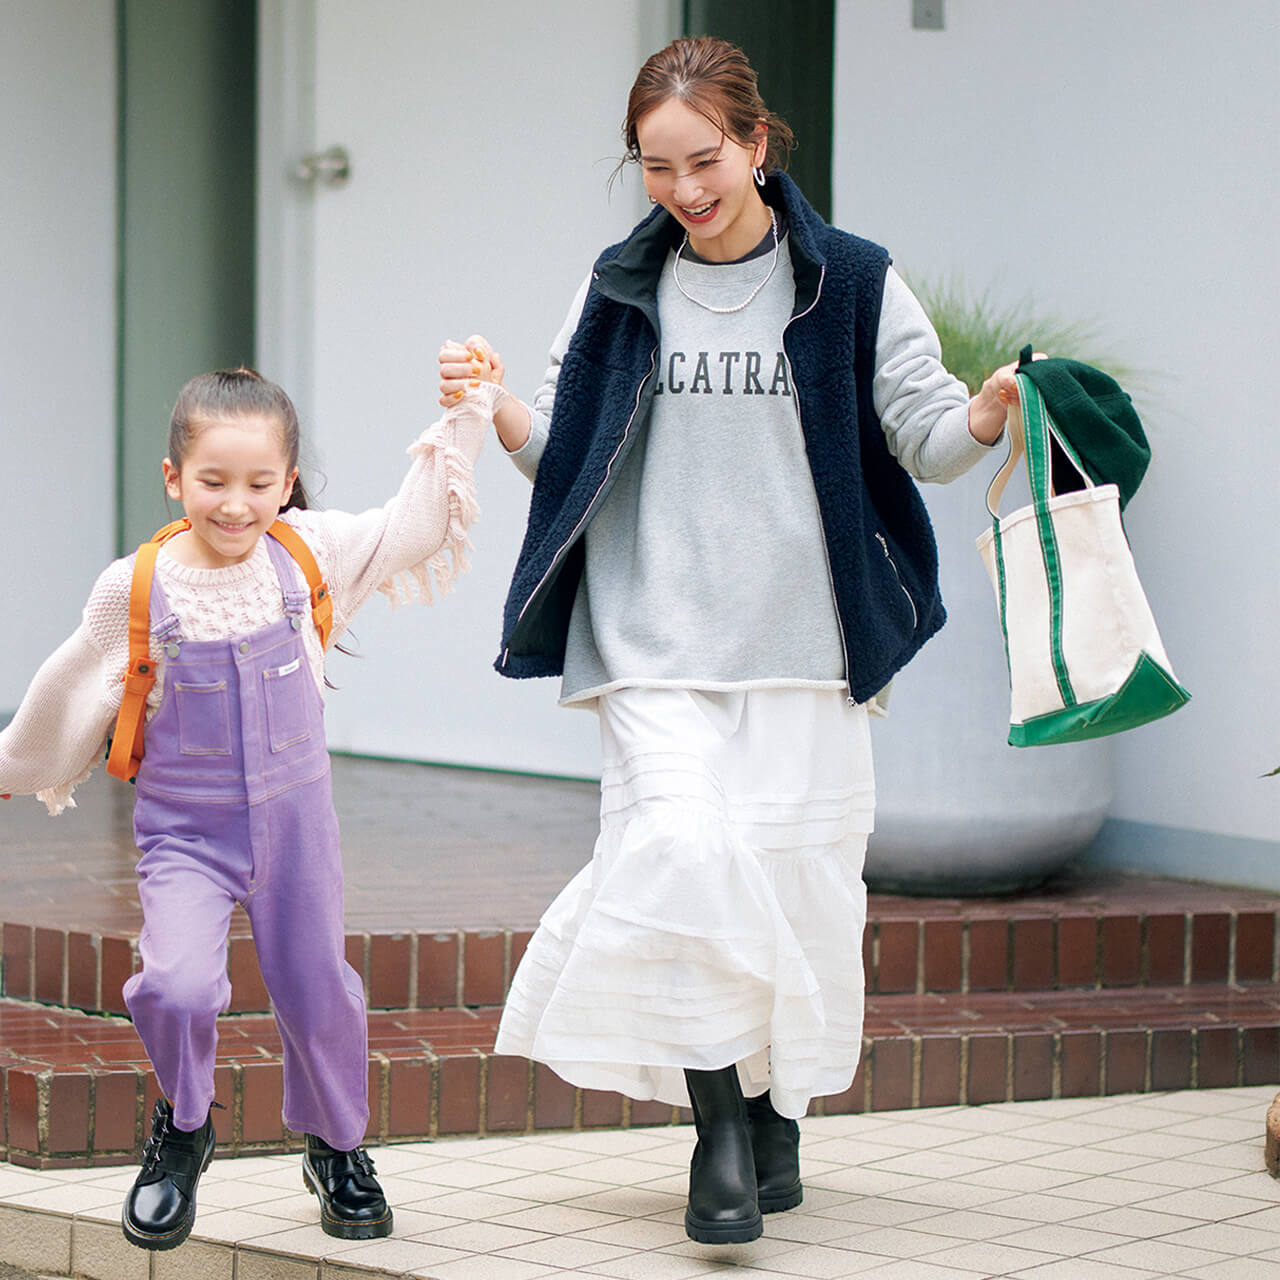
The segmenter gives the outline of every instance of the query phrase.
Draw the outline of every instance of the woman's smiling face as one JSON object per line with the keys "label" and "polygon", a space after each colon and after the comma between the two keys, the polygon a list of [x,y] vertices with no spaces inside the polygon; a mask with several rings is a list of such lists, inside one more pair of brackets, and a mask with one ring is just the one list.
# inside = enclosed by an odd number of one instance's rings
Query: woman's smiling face
{"label": "woman's smiling face", "polygon": [[717,125],[676,98],[670,98],[638,120],[636,128],[644,185],[649,195],[675,217],[688,234],[692,248],[702,257],[715,261],[730,261],[748,254],[768,231],[770,217],[752,177],[752,169],[763,162],[766,146],[763,131],[752,144],[738,143]]}

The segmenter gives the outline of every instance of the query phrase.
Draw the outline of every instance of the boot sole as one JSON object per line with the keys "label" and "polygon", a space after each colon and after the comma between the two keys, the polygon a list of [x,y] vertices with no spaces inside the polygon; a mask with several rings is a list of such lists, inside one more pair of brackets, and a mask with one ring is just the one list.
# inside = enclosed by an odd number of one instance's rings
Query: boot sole
{"label": "boot sole", "polygon": [[763,1214],[769,1214],[785,1211],[795,1207],[802,1203],[803,1197],[803,1188],[801,1183],[797,1182],[792,1187],[769,1193],[759,1193],[758,1198],[759,1211]]}
{"label": "boot sole", "polygon": [[122,1210],[121,1221],[123,1233],[131,1244],[149,1251],[167,1251],[178,1247],[187,1239],[194,1225],[197,1205],[195,1193],[198,1187],[199,1176],[203,1175],[211,1162],[214,1152],[215,1143],[211,1140],[207,1150],[189,1202],[187,1211],[178,1227],[172,1231],[161,1235],[142,1232],[129,1221],[127,1200]]}
{"label": "boot sole", "polygon": [[303,1184],[320,1202],[322,1231],[331,1237],[350,1240],[364,1240],[389,1236],[393,1229],[393,1212],[389,1209],[385,1217],[371,1221],[351,1222],[333,1217],[326,1208],[324,1196],[308,1166],[303,1162]]}
{"label": "boot sole", "polygon": [[747,1243],[760,1238],[763,1233],[763,1223],[760,1211],[751,1218],[728,1222],[710,1222],[698,1219],[686,1210],[685,1227],[688,1237],[698,1243],[717,1245]]}

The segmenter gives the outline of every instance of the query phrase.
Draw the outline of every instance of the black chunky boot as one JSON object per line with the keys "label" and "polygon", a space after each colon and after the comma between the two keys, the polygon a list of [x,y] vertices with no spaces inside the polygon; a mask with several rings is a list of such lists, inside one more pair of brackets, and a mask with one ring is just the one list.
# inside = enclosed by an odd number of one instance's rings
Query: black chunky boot
{"label": "black chunky boot", "polygon": [[326,1234],[343,1239],[361,1240],[389,1236],[393,1227],[393,1216],[376,1176],[373,1163],[362,1147],[347,1151],[335,1150],[316,1135],[307,1134],[303,1163],[304,1183],[320,1200],[322,1229]]}
{"label": "black chunky boot", "polygon": [[144,1148],[142,1167],[125,1201],[122,1213],[123,1233],[131,1243],[147,1250],[166,1250],[175,1248],[188,1237],[196,1216],[196,1189],[199,1179],[211,1161],[215,1145],[211,1114],[199,1129],[189,1132],[174,1128],[172,1106],[165,1098],[157,1100],[153,1113],[151,1133]]}
{"label": "black chunky boot", "polygon": [[759,1096],[747,1099],[746,1103],[757,1183],[757,1195],[760,1212],[766,1214],[788,1210],[800,1204],[804,1198],[799,1168],[799,1126],[795,1120],[783,1117],[776,1112],[767,1091]]}
{"label": "black chunky boot", "polygon": [[764,1228],[757,1202],[755,1173],[746,1109],[735,1065],[716,1071],[685,1070],[685,1074],[696,1125],[697,1141],[691,1162],[689,1199],[685,1217],[686,1232],[691,1239],[704,1244],[746,1243],[760,1237]]}

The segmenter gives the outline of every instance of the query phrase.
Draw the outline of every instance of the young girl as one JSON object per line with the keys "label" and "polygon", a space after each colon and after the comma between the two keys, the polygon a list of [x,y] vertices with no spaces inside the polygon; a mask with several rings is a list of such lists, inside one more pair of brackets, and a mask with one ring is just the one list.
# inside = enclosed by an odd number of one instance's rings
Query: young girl
{"label": "young girl", "polygon": [[[322,1228],[333,1237],[360,1239],[390,1234],[393,1217],[361,1144],[367,1124],[367,1023],[361,979],[344,959],[342,870],[322,718],[324,643],[333,644],[375,588],[392,599],[431,598],[431,578],[445,591],[465,562],[466,528],[475,513],[472,467],[501,391],[477,386],[410,446],[412,461],[398,492],[384,507],[357,514],[309,511],[298,475],[299,429],[294,408],[280,387],[244,368],[201,375],[184,386],[174,408],[163,471],[166,493],[182,505],[188,522],[158,547],[150,587],[142,582],[142,657],[130,662],[132,556],[109,565],[92,590],[79,628],[40,668],[11,725],[0,736],[0,792],[36,794],[54,815],[73,804],[72,791],[101,757],[129,680],[159,671],[147,701],[134,819],[144,923],[138,946],[142,968],[125,983],[125,999],[161,1088],[141,1169],[121,1215],[126,1238],[145,1249],[172,1249],[188,1236],[195,1218],[197,1181],[212,1157],[216,1018],[227,1006],[226,937],[233,904],[246,908],[283,1045],[284,1121],[305,1136],[304,1180],[320,1201]],[[310,590],[303,572],[309,559],[324,583]]]}
{"label": "young girl", "polygon": [[[697,1131],[685,1221],[689,1236],[704,1243],[746,1242],[762,1234],[761,1215],[801,1203],[797,1123],[814,1097],[846,1090],[858,1064],[862,1025],[863,858],[875,803],[868,715],[891,678],[943,624],[932,529],[912,478],[946,482],[984,458],[1002,433],[1013,365],[993,376],[973,400],[940,363],[936,334],[880,247],[827,226],[782,172],[792,135],[761,101],[754,72],[738,48],[707,38],[679,40],[647,60],[631,90],[624,127],[627,160],[638,163],[654,212],[622,243],[605,250],[578,291],[531,406],[509,399],[494,415],[501,442],[534,485],[528,528],[508,599],[499,671],[517,677],[562,674],[562,703],[596,709],[603,739],[601,826],[593,859],[547,911],[511,985],[496,1050],[542,1060],[574,1085],[692,1107]],[[452,343],[440,351],[442,401],[449,404],[476,371]],[[492,356],[480,376],[501,380],[501,361]]]}

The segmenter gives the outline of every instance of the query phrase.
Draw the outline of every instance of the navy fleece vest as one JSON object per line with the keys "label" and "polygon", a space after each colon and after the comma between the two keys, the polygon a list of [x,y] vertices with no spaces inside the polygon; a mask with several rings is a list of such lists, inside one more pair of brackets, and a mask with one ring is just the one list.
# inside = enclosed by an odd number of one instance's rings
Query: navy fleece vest
{"label": "navy fleece vest", "polygon": [[[784,174],[773,174],[765,187],[765,200],[787,209],[796,282],[796,304],[784,338],[820,512],[845,651],[850,694],[859,703],[876,694],[946,620],[937,584],[937,553],[928,516],[914,482],[889,450],[872,401],[876,338],[888,255],[881,247],[826,226]],[[673,218],[658,208],[623,242],[603,251],[584,308],[560,370],[549,436],[537,473],[524,543],[513,577],[504,615],[503,649],[495,665],[505,675],[521,678],[562,673],[568,622],[582,570],[582,534],[606,493],[635,435],[633,425],[647,412],[654,391],[658,325],[655,296],[662,263],[682,233]]]}

